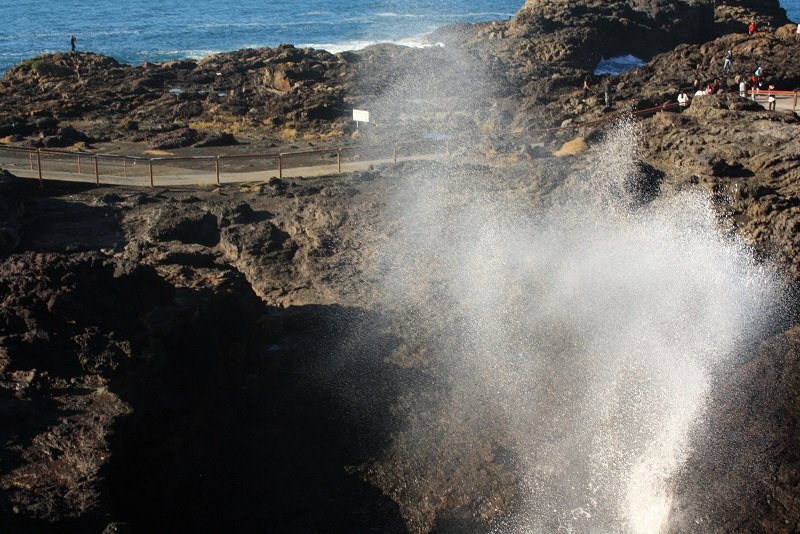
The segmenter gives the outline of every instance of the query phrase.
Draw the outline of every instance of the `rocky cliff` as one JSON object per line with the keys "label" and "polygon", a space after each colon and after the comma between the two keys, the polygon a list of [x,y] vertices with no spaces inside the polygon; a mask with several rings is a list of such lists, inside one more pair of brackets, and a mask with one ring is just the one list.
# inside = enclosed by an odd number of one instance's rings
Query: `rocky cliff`
{"label": "rocky cliff", "polygon": [[630,54],[647,59],[680,43],[704,42],[714,31],[714,14],[713,1],[695,0],[672,2],[667,1],[607,2],[583,2],[577,3],[540,0],[528,0],[510,24],[509,31],[528,42],[531,54],[541,61],[552,62],[591,70],[601,58]]}

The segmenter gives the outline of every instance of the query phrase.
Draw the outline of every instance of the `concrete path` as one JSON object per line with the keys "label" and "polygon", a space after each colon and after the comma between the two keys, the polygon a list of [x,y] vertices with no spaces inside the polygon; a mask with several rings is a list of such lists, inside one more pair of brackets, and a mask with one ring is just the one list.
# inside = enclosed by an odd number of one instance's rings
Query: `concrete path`
{"label": "concrete path", "polygon": [[[173,161],[164,158],[154,165],[153,186],[164,186],[215,185],[217,180],[213,159],[192,161],[195,166],[203,165],[209,170],[201,170],[180,166],[180,159]],[[42,179],[89,183],[98,182],[92,157],[84,157],[82,166],[78,163],[79,157],[67,153],[55,156],[42,152]],[[99,183],[111,185],[151,186],[149,168],[146,161],[128,162],[125,168],[121,159],[114,160],[103,158],[99,167]],[[0,167],[21,178],[39,179],[36,155],[6,150],[0,147]],[[220,183],[263,182],[279,175],[277,167],[264,168],[260,170],[238,170],[222,165],[220,171]],[[283,178],[319,177],[339,174],[337,163],[329,161],[320,161],[316,164],[299,166],[287,166],[285,161],[282,173]],[[372,166],[394,164],[394,158],[379,158],[370,160],[342,159],[341,173],[369,170]],[[776,112],[792,111],[795,103],[794,95],[777,95]],[[444,159],[445,153],[424,155],[398,156],[396,162]],[[767,93],[756,94],[756,102],[767,108]],[[793,111],[800,114],[800,106]],[[254,163],[259,158],[253,157]]]}
{"label": "concrete path", "polygon": [[[796,109],[793,109],[794,101],[794,95],[776,95],[776,111],[795,111],[795,113],[800,113],[800,99],[798,99],[798,104]],[[768,92],[764,91],[762,94],[758,94],[756,98],[756,102],[762,105],[766,110],[768,105]]]}
{"label": "concrete path", "polygon": [[[216,174],[212,169],[207,172],[200,172],[173,166],[154,166],[153,186],[189,185],[216,185]],[[123,176],[121,168],[114,174],[105,173],[100,169],[99,181],[101,185],[151,186],[148,166],[141,165],[128,167],[127,176]],[[46,161],[42,165],[42,179],[47,180],[94,183],[98,180],[91,165],[85,165],[82,173],[60,170],[50,170]],[[39,176],[35,160],[30,161],[25,157],[10,158],[0,151],[0,167],[19,177],[38,179]],[[325,163],[316,165],[283,168],[282,173],[283,178],[317,177],[339,174],[337,163]],[[220,183],[263,182],[279,175],[277,168],[268,170],[233,172],[220,171]],[[394,164],[394,158],[383,159],[343,161],[341,167],[342,173],[368,170],[373,166]],[[444,154],[397,156],[397,162],[424,160],[435,160],[443,158]],[[62,162],[59,166],[63,168],[67,165]]]}

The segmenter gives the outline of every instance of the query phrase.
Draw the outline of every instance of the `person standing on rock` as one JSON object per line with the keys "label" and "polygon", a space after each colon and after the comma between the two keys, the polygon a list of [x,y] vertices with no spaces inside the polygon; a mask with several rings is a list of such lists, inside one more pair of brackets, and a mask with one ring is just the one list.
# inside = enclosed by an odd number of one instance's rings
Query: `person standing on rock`
{"label": "person standing on rock", "polygon": [[756,25],[754,20],[749,24],[748,28],[748,32],[751,36],[755,33],[756,29]]}
{"label": "person standing on rock", "polygon": [[731,68],[733,59],[732,51],[728,50],[725,55],[722,68],[722,72],[725,74],[729,72]]}
{"label": "person standing on rock", "polygon": [[740,97],[745,98],[746,98],[747,90],[747,83],[743,76],[739,83],[739,91]]}
{"label": "person standing on rock", "polygon": [[612,101],[612,94],[611,82],[609,78],[605,83],[604,88],[604,99],[606,108],[610,108]]}
{"label": "person standing on rock", "polygon": [[689,96],[683,91],[681,91],[677,98],[677,101],[679,105],[679,110],[681,113],[688,107],[689,103]]}
{"label": "person standing on rock", "polygon": [[588,77],[585,77],[583,81],[583,98],[585,99],[589,96],[590,90],[588,79]]}
{"label": "person standing on rock", "polygon": [[797,24],[796,32],[796,36],[797,40],[800,40],[800,23]]}
{"label": "person standing on rock", "polygon": [[70,40],[71,51],[74,52],[76,51],[76,41],[77,41],[76,37],[72,34],[70,36],[69,42]]}

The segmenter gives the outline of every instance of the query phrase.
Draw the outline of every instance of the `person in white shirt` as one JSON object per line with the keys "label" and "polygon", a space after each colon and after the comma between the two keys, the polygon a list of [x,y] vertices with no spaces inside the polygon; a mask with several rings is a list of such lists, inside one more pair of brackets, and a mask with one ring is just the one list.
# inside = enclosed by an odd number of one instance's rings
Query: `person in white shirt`
{"label": "person in white shirt", "polygon": [[689,103],[689,99],[688,95],[684,92],[683,91],[677,96],[677,101],[679,105],[679,110],[682,112],[688,107]]}

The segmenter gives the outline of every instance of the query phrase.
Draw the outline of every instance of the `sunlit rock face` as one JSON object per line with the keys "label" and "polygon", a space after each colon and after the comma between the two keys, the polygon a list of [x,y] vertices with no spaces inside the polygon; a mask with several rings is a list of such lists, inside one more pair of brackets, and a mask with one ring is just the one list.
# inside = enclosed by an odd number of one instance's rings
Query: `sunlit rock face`
{"label": "sunlit rock face", "polygon": [[680,43],[701,42],[714,33],[714,6],[711,0],[693,0],[673,2],[663,0],[637,1],[633,2],[589,0],[581,2],[563,2],[552,0],[528,0],[511,22],[511,31],[537,41],[538,56],[543,61],[555,62],[588,69],[594,67],[601,57],[611,57],[631,54],[647,59]]}

